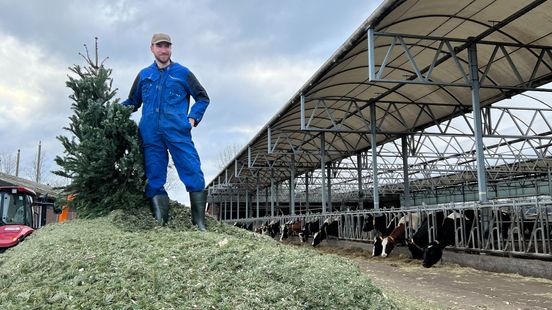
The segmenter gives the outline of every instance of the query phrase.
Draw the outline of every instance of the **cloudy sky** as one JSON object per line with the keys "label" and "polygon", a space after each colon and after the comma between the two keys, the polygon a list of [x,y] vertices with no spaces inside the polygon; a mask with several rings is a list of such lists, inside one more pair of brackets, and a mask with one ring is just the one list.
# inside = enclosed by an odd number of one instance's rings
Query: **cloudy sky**
{"label": "cloudy sky", "polygon": [[[70,65],[84,63],[78,52],[84,52],[83,43],[93,47],[95,37],[99,37],[100,57],[109,57],[106,65],[113,69],[114,88],[118,88],[118,98],[127,96],[133,80],[139,70],[154,61],[149,49],[150,36],[156,32],[168,32],[173,38],[173,60],[190,68],[207,90],[211,98],[211,104],[200,127],[194,129],[194,140],[200,154],[207,183],[220,171],[218,159],[225,148],[234,145],[244,146],[374,10],[381,1],[282,0],[276,1],[247,0],[139,1],[114,0],[84,1],[14,1],[0,0],[0,126],[0,155],[14,157],[21,150],[21,176],[27,177],[40,140],[45,157],[45,169],[55,170],[54,157],[64,152],[56,136],[68,134],[62,130],[71,114],[69,92],[65,85]],[[171,197],[183,202],[187,201],[183,186],[177,186],[170,190]],[[57,182],[51,174],[44,175],[45,182]],[[139,120],[138,112],[133,118]]]}

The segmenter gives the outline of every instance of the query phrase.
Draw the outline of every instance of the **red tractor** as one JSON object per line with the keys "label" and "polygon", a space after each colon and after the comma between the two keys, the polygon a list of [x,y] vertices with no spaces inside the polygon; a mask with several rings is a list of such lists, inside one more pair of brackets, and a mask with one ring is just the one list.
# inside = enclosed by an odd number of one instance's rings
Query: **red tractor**
{"label": "red tractor", "polygon": [[20,186],[6,186],[0,188],[0,253],[5,251],[6,249],[17,245],[32,233],[40,224],[33,211],[33,206],[42,206],[37,201],[37,196],[35,192],[28,188]]}

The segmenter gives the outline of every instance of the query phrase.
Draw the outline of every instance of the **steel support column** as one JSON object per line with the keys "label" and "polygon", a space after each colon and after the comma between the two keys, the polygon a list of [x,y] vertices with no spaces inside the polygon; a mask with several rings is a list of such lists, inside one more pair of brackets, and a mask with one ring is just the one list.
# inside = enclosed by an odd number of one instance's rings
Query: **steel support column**
{"label": "steel support column", "polygon": [[327,203],[327,211],[329,212],[333,212],[332,193],[331,187],[332,181],[332,174],[331,165],[332,164],[328,163],[326,168],[327,170],[327,198],[328,196]]}
{"label": "steel support column", "polygon": [[[221,206],[220,211],[220,220],[223,221],[221,220],[226,220],[226,194],[224,197],[224,206],[225,207]],[[221,202],[222,205],[222,200]],[[222,199],[222,197],[220,198]]]}
{"label": "steel support column", "polygon": [[272,167],[271,171],[270,184],[270,193],[271,211],[270,213],[272,217],[275,216],[275,193],[274,174],[274,170]]}
{"label": "steel support column", "polygon": [[361,210],[363,209],[363,201],[364,195],[362,183],[362,157],[360,152],[358,153],[357,154],[357,172],[358,192],[358,209]]}
{"label": "steel support column", "polygon": [[[280,208],[280,195],[279,193],[281,184],[277,182],[275,184],[276,193],[275,191],[275,205],[278,210],[282,210]],[[275,213],[278,215],[279,215],[276,211],[275,209]]]}
{"label": "steel support column", "polygon": [[305,203],[307,211],[308,211],[310,206],[309,197],[309,173],[307,170],[305,173]]}
{"label": "steel support column", "polygon": [[326,210],[326,195],[325,191],[326,191],[325,187],[326,183],[325,168],[325,136],[324,132],[320,132],[320,141],[321,139],[320,146],[320,152],[321,167],[320,165],[321,173],[321,204],[322,212],[324,215],[327,211]]}
{"label": "steel support column", "polygon": [[374,209],[379,210],[379,197],[378,178],[377,155],[377,137],[376,132],[377,134],[376,121],[376,107],[374,101],[370,106],[370,115],[371,137],[370,142],[371,146],[372,158],[372,166],[373,188],[373,197]]}
{"label": "steel support column", "polygon": [[295,181],[294,183],[295,177],[295,157],[293,154],[291,157],[290,177],[289,196],[290,194],[289,203],[289,211],[290,215],[295,215]]}
{"label": "steel support column", "polygon": [[233,218],[233,201],[232,192],[230,195],[230,213],[229,215],[231,221]]}
{"label": "steel support column", "polygon": [[476,149],[477,171],[479,195],[479,201],[483,203],[488,201],[487,196],[487,183],[485,165],[482,134],[483,134],[480,101],[480,91],[477,56],[476,44],[473,44],[468,47],[468,59],[470,67],[471,88],[471,92],[473,112]]}
{"label": "steel support column", "polygon": [[240,211],[240,194],[239,189],[236,194],[237,198],[236,196],[236,219],[239,219],[240,217],[239,213]]}
{"label": "steel support column", "polygon": [[249,190],[246,190],[245,195],[245,218],[248,219],[250,217],[249,212],[250,205],[249,204]]}
{"label": "steel support column", "polygon": [[265,191],[265,195],[264,212],[264,216],[267,216],[268,214],[268,207],[269,203],[268,205],[269,197],[269,187],[266,187]]}
{"label": "steel support column", "polygon": [[408,208],[411,204],[410,190],[410,186],[408,174],[408,148],[407,137],[403,135],[401,138],[402,153],[403,171],[404,201],[404,207]]}
{"label": "steel support column", "polygon": [[259,218],[260,216],[260,201],[259,193],[260,189],[259,182],[259,175],[257,175],[256,186],[256,218]]}

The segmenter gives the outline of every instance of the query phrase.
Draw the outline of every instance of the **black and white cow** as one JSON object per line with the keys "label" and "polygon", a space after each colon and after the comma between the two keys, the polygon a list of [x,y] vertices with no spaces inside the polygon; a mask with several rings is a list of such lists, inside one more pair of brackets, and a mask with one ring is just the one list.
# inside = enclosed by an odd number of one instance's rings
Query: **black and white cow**
{"label": "black and white cow", "polygon": [[435,234],[440,235],[441,233],[442,224],[444,220],[444,213],[441,211],[436,211],[434,215],[430,215],[425,218],[416,232],[409,241],[407,239],[407,244],[410,251],[413,259],[422,259],[423,257],[425,248],[429,245],[430,241],[430,230],[433,229]]}
{"label": "black and white cow", "polygon": [[307,242],[309,237],[319,231],[319,220],[317,219],[312,219],[314,220],[306,221],[300,233],[299,234],[300,239],[303,243]]}
{"label": "black and white cow", "polygon": [[318,232],[314,234],[312,245],[314,247],[320,244],[321,242],[322,241],[326,239],[330,236],[338,237],[338,220],[334,219],[328,218],[323,223]]}
{"label": "black and white cow", "polygon": [[369,232],[375,229],[374,216],[375,215],[369,214],[368,214],[364,216],[364,221],[362,229],[363,232]]}
{"label": "black and white cow", "polygon": [[279,221],[273,220],[267,224],[263,226],[262,233],[264,235],[269,235],[273,238],[280,233],[280,225]]}
{"label": "black and white cow", "polygon": [[234,225],[236,227],[244,229],[251,231],[253,231],[253,223],[243,223],[235,222]]}
{"label": "black and white cow", "polygon": [[424,251],[422,265],[428,269],[441,260],[443,251],[444,248],[450,245],[454,246],[458,228],[462,226],[461,222],[465,220],[465,226],[464,233],[465,239],[470,230],[473,223],[473,217],[469,218],[465,213],[463,214],[454,211],[445,218],[438,232],[437,238],[426,247]]}

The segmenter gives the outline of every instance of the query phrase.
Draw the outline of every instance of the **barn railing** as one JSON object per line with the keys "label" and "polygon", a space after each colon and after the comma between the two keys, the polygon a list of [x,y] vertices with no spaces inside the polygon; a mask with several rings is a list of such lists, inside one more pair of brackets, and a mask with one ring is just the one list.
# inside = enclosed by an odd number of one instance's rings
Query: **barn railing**
{"label": "barn railing", "polygon": [[[549,196],[528,198],[495,200],[485,204],[475,202],[417,206],[406,209],[396,209],[364,210],[328,213],[305,214],[231,220],[223,221],[229,224],[252,224],[253,228],[258,227],[265,223],[278,222],[282,225],[291,221],[301,221],[306,222],[319,221],[319,226],[327,219],[338,221],[338,239],[365,242],[372,242],[378,232],[373,230],[368,232],[363,231],[364,224],[368,219],[372,220],[376,216],[384,216],[386,225],[397,225],[401,217],[416,213],[420,219],[431,217],[430,223],[436,223],[437,214],[442,211],[446,216],[455,211],[460,220],[454,222],[455,245],[448,247],[461,251],[546,259],[552,259],[552,200]],[[438,238],[436,225],[428,225],[428,242],[434,241]],[[415,233],[415,229],[407,221],[405,238],[409,239]]]}

